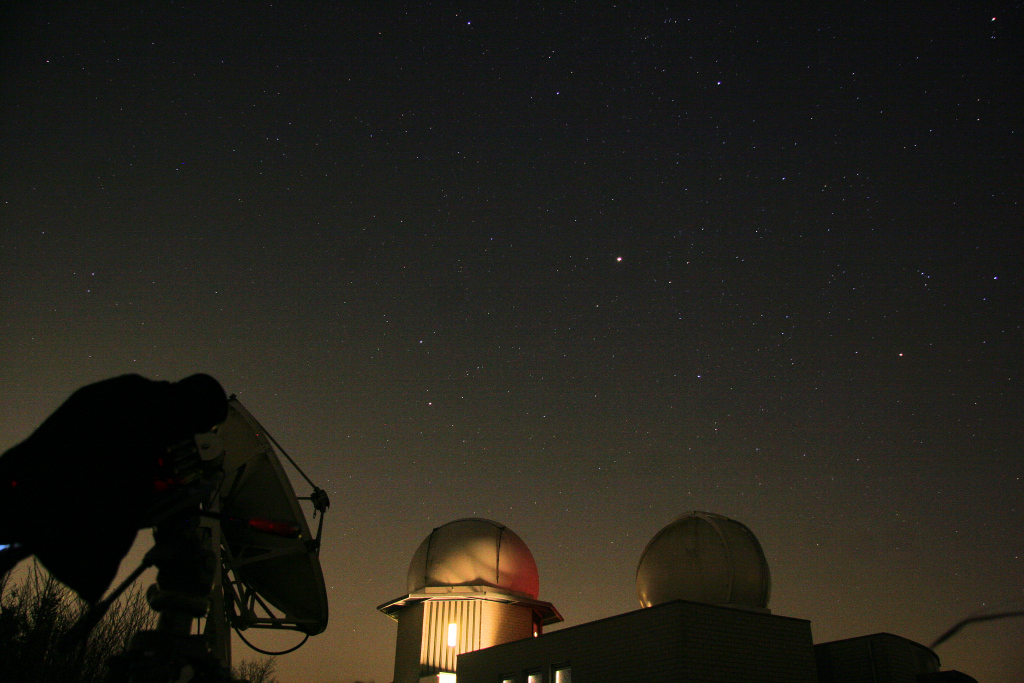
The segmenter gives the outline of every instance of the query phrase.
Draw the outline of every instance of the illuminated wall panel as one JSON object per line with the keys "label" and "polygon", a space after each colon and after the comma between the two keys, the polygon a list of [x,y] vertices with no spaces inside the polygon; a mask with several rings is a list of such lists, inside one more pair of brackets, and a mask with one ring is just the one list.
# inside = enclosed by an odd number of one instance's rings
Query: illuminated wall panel
{"label": "illuminated wall panel", "polygon": [[[395,664],[395,683],[417,683],[420,678],[442,672],[456,672],[456,658],[460,654],[519,639],[532,637],[535,624],[531,607],[489,600],[472,599],[468,600],[430,600],[408,606],[398,614],[398,628]],[[453,623],[455,645],[449,645]]]}
{"label": "illuminated wall panel", "polygon": [[[424,603],[424,620],[421,639],[420,676],[426,676],[441,671],[455,672],[457,654],[480,649],[481,611],[482,600],[437,600]],[[456,624],[457,641],[454,647],[448,645],[449,624]]]}

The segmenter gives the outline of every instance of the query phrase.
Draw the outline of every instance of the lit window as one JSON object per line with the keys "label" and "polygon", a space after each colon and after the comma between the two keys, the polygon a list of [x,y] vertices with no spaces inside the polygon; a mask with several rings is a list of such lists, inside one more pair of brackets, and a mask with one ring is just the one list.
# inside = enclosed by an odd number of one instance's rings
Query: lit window
{"label": "lit window", "polygon": [[457,645],[458,627],[456,623],[450,623],[448,626],[447,639],[447,643],[448,647],[454,647]]}
{"label": "lit window", "polygon": [[534,672],[527,675],[527,683],[543,683],[543,678],[542,673],[538,672]]}
{"label": "lit window", "polygon": [[554,683],[571,683],[571,668],[567,666],[555,669],[554,674]]}
{"label": "lit window", "polygon": [[456,674],[447,672],[439,672],[437,675],[438,683],[456,683]]}

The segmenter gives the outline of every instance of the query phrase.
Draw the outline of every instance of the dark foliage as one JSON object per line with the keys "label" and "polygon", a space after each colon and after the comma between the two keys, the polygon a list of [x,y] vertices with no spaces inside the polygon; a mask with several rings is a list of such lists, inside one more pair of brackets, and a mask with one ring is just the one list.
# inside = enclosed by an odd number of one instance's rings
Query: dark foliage
{"label": "dark foliage", "polygon": [[267,657],[255,660],[243,660],[237,667],[233,667],[232,672],[232,676],[234,679],[248,683],[280,683],[274,675],[276,667],[276,658],[272,657]]}
{"label": "dark foliage", "polygon": [[0,578],[0,671],[4,680],[21,683],[100,683],[106,678],[106,658],[122,651],[136,631],[155,625],[155,614],[149,608],[140,588],[132,588],[115,603],[101,622],[95,627],[87,640],[67,650],[57,647],[63,636],[86,610],[87,605],[65,586],[37,566],[33,564],[20,584],[13,584],[8,577]]}

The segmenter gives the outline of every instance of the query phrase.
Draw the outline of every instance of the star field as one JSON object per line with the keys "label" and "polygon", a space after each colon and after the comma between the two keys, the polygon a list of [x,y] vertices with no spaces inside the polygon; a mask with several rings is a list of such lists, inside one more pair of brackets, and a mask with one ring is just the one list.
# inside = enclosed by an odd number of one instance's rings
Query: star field
{"label": "star field", "polygon": [[[278,662],[281,681],[390,681],[395,627],[374,606],[401,594],[411,553],[432,528],[459,517],[482,516],[507,524],[531,547],[540,569],[541,592],[573,625],[636,608],[635,566],[648,539],[683,511],[707,509],[745,522],[761,539],[773,573],[772,612],[811,620],[816,643],[886,630],[927,644],[964,615],[1024,607],[1022,376],[1021,6],[1012,2],[967,7],[949,2],[922,9],[790,3],[786,9],[715,3],[638,7],[537,4],[506,10],[408,3],[362,10],[321,3],[236,8],[186,3],[140,8],[15,7],[0,19],[0,379],[8,408],[0,419],[0,449],[20,441],[77,386],[128,371],[166,380],[208,371],[241,399],[332,499],[322,557],[332,609],[329,631]],[[1020,680],[1024,623],[1009,620],[972,626],[937,650],[943,665],[991,682]],[[257,633],[267,646],[290,639]]]}

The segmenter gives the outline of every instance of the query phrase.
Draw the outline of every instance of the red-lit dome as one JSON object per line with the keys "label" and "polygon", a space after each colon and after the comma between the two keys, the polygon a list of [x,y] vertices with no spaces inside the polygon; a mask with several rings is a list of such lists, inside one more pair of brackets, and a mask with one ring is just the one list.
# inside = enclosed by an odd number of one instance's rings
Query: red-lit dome
{"label": "red-lit dome", "polygon": [[407,587],[410,594],[426,587],[461,586],[489,586],[524,595],[536,601],[539,593],[539,575],[533,556],[526,544],[511,530],[496,522],[479,518],[468,518],[454,521],[434,529],[417,549],[410,564],[407,576]]}

